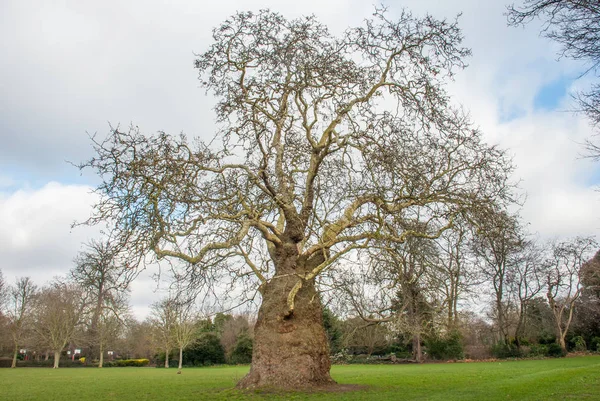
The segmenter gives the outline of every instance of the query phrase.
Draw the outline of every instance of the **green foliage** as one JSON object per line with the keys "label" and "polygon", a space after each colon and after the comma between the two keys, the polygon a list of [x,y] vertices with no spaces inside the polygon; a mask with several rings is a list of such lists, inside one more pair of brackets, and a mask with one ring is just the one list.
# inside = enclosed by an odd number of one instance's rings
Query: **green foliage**
{"label": "green foliage", "polygon": [[203,333],[197,340],[184,351],[183,356],[183,364],[187,366],[200,366],[218,364],[225,364],[225,352],[218,336],[213,333]]}
{"label": "green foliage", "polygon": [[342,330],[340,321],[336,315],[328,308],[324,306],[322,315],[323,319],[323,323],[327,337],[328,337],[329,349],[331,355],[336,354],[341,351],[342,335]]}
{"label": "green foliage", "polygon": [[548,349],[547,356],[554,357],[562,357],[566,356],[566,351],[562,349],[560,345],[556,343],[553,343],[548,345]]}
{"label": "green foliage", "polygon": [[549,345],[557,342],[555,341],[557,340],[555,335],[543,335],[538,338],[538,343],[541,344]]}
{"label": "green foliage", "polygon": [[600,352],[600,337],[596,336],[592,338],[592,339],[590,342],[590,350],[596,352]]}
{"label": "green foliage", "polygon": [[512,344],[497,343],[492,347],[491,352],[494,357],[499,359],[518,358],[523,356],[522,352],[519,348]]}
{"label": "green foliage", "polygon": [[535,344],[530,346],[527,356],[534,357],[548,356],[548,346],[544,344]]}
{"label": "green foliage", "polygon": [[226,322],[233,319],[233,316],[229,314],[225,314],[220,312],[215,315],[215,316],[213,320],[214,331],[220,336],[223,332],[224,327]]}
{"label": "green foliage", "polygon": [[234,364],[247,364],[252,361],[253,339],[247,334],[245,333],[240,335],[237,339],[230,357],[229,363]]}
{"label": "green foliage", "polygon": [[148,366],[148,365],[150,361],[147,359],[125,359],[121,360],[117,360],[105,362],[103,363],[103,367],[141,367]]}
{"label": "green foliage", "polygon": [[587,350],[587,346],[586,342],[582,336],[574,336],[570,341],[570,342],[573,346],[573,350],[577,352],[583,352]]}
{"label": "green foliage", "polygon": [[458,332],[452,332],[445,336],[432,336],[426,339],[425,344],[427,350],[427,354],[433,359],[437,360],[464,359],[464,353],[461,336]]}
{"label": "green foliage", "polygon": [[[45,367],[52,368],[54,364],[54,360],[52,356],[47,360],[26,360],[28,361],[20,360],[17,361],[17,367]],[[78,360],[73,361],[70,359],[64,358],[66,359],[61,359],[59,364],[59,368],[63,368],[80,367],[91,366],[83,364]]]}

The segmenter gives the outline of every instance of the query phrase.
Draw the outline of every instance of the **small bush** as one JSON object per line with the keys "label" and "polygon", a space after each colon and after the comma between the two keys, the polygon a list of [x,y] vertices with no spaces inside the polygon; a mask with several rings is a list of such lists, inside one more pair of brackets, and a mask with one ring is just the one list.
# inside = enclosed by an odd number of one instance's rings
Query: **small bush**
{"label": "small bush", "polygon": [[426,345],[428,355],[432,358],[437,360],[464,359],[464,352],[460,334],[454,331],[445,337],[436,336],[428,338],[425,342],[425,347]]}
{"label": "small bush", "polygon": [[562,349],[560,345],[556,343],[553,343],[548,345],[548,347],[547,356],[554,357],[562,357],[566,356],[566,351]]}
{"label": "small bush", "polygon": [[150,361],[147,359],[128,359],[124,360],[118,360],[105,362],[103,365],[105,367],[139,367],[148,366],[148,365]]}
{"label": "small bush", "polygon": [[237,339],[230,357],[228,362],[231,364],[246,364],[251,363],[252,359],[253,341],[247,334],[241,334]]}
{"label": "small bush", "polygon": [[511,344],[498,343],[493,346],[491,350],[492,354],[495,358],[502,359],[513,358],[517,358],[522,356],[521,350],[515,346]]}
{"label": "small bush", "polygon": [[183,365],[188,366],[206,366],[225,363],[225,352],[218,336],[213,333],[203,333],[197,340],[184,351],[183,356]]}
{"label": "small bush", "polygon": [[[47,367],[52,368],[54,364],[53,358],[49,358],[48,360],[35,360],[21,361],[17,361],[17,367]],[[85,367],[87,365],[82,364],[79,360],[61,359],[59,363],[59,368],[81,367]]]}
{"label": "small bush", "polygon": [[600,337],[596,336],[592,338],[590,342],[590,349],[591,351],[600,352]]}
{"label": "small bush", "polygon": [[573,350],[576,352],[583,352],[587,351],[587,345],[583,337],[581,336],[576,336],[572,338],[570,342],[573,344]]}
{"label": "small bush", "polygon": [[529,351],[528,356],[534,357],[547,356],[548,354],[548,346],[544,344],[535,344],[531,346]]}

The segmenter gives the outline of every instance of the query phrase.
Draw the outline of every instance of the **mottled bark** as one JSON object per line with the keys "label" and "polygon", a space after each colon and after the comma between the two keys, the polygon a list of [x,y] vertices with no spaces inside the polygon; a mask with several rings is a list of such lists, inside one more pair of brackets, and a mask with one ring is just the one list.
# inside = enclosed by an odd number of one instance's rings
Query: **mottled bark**
{"label": "mottled bark", "polygon": [[178,370],[177,374],[181,374],[182,366],[182,355],[183,349],[181,346],[179,349],[179,355]]}
{"label": "mottled bark", "polygon": [[60,351],[55,351],[54,354],[54,362],[53,367],[54,369],[59,368],[60,356]]}
{"label": "mottled bark", "polygon": [[17,358],[18,352],[18,348],[19,347],[15,346],[13,356],[12,362],[11,364],[11,368],[16,368]]}
{"label": "mottled bark", "polygon": [[104,349],[102,345],[102,343],[100,343],[99,356],[99,363],[98,367],[101,368],[103,367],[104,355]]}
{"label": "mottled bark", "polygon": [[323,326],[321,302],[312,280],[304,281],[294,300],[294,309],[290,312],[288,296],[299,280],[297,275],[284,272],[292,269],[280,268],[281,273],[263,286],[262,295],[263,299],[256,322],[251,371],[237,385],[241,388],[272,387],[303,388],[331,385],[335,383],[330,375],[330,361],[327,337]]}
{"label": "mottled bark", "polygon": [[167,368],[169,368],[169,347],[166,347],[165,352],[165,363],[164,367]]}

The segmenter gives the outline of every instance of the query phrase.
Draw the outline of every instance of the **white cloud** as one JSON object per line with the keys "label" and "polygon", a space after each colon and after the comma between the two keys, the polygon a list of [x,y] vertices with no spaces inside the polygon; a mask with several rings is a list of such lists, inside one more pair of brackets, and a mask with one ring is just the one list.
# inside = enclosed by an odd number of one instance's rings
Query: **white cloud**
{"label": "white cloud", "polygon": [[[271,8],[291,17],[313,13],[335,33],[359,23],[373,12],[373,2],[357,0],[257,1],[226,0],[209,3],[180,0],[165,3],[111,0],[99,3],[76,1],[56,2],[7,0],[0,4],[0,36],[9,39],[0,42],[0,77],[0,170],[10,172],[0,174],[0,266],[7,277],[30,275],[39,283],[68,270],[82,242],[98,233],[95,229],[79,228],[71,232],[70,223],[87,218],[93,198],[87,185],[66,185],[75,182],[90,184],[90,177],[78,177],[78,172],[63,161],[81,161],[92,155],[86,132],[107,132],[107,122],[139,125],[144,132],[162,130],[173,133],[182,131],[207,138],[214,132],[212,99],[200,91],[193,66],[194,52],[202,52],[209,45],[211,29],[237,10]],[[506,27],[505,1],[471,1],[407,0],[401,4],[421,16],[426,12],[451,19],[462,10],[460,22],[467,46],[474,50],[469,65],[449,87],[457,101],[465,105],[489,142],[508,147],[518,167],[516,173],[529,197],[522,214],[542,236],[600,233],[599,193],[595,192],[593,182],[600,176],[598,165],[579,159],[580,143],[592,133],[584,118],[567,113],[534,110],[534,98],[541,88],[560,77],[577,75],[583,66],[568,60],[556,61],[557,46],[539,37],[537,21],[523,29]],[[157,294],[147,271],[133,287],[132,303],[141,316]],[[24,181],[47,184],[38,189],[15,189]],[[386,1],[392,14],[400,11],[398,2]],[[587,87],[587,79],[574,82],[574,87]],[[559,108],[570,109],[568,97]],[[503,118],[514,112],[516,117],[508,122]]]}

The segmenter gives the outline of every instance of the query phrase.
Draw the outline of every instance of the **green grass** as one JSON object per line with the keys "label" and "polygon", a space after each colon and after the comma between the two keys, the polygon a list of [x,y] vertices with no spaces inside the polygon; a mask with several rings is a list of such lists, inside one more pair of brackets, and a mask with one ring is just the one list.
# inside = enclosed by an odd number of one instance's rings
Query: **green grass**
{"label": "green grass", "polygon": [[478,363],[450,363],[415,365],[361,365],[333,366],[332,375],[340,384],[355,384],[368,386],[358,391],[334,393],[266,393],[256,392],[246,393],[233,389],[234,383],[247,372],[248,367],[185,368],[182,375],[176,375],[176,369],[136,368],[66,368],[55,370],[43,368],[0,369],[0,400],[137,400],[294,400],[529,400],[600,400],[600,356],[576,357],[576,358]]}

